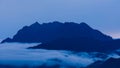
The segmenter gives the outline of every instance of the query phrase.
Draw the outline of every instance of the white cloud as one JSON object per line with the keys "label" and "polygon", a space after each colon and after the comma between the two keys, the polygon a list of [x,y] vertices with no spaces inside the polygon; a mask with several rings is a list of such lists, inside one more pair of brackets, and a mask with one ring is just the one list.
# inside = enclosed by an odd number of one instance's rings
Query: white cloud
{"label": "white cloud", "polygon": [[81,56],[78,55],[73,53],[74,52],[67,51],[63,51],[51,50],[37,49],[33,50],[35,49],[26,49],[26,48],[34,45],[36,44],[28,44],[12,43],[8,43],[4,44],[0,44],[0,64],[4,64],[17,65],[34,65],[32,66],[45,64],[49,65],[58,64],[64,67],[68,66],[72,66],[77,67],[86,66],[94,62],[93,58],[90,58],[89,55],[85,57]]}
{"label": "white cloud", "polygon": [[[84,67],[91,64],[92,63],[93,63],[98,60],[102,60],[106,59],[105,60],[111,57],[115,58],[119,58],[120,56],[116,55],[118,54],[113,53],[108,55],[109,56],[105,58],[105,57],[102,58],[101,56],[103,55],[104,57],[104,55],[105,54],[96,52],[92,53],[88,53],[84,52],[76,53],[71,51],[59,50],[53,50],[37,49],[26,49],[26,48],[37,45],[39,43],[29,44],[13,43],[7,43],[3,44],[0,44],[0,64],[9,65],[16,65],[21,66],[25,65],[32,66],[38,66],[46,64],[47,66],[58,65],[59,65],[64,68],[64,67],[66,68],[67,67],[69,68],[69,66],[76,67]],[[100,57],[95,57],[98,55],[96,54],[101,55]]]}

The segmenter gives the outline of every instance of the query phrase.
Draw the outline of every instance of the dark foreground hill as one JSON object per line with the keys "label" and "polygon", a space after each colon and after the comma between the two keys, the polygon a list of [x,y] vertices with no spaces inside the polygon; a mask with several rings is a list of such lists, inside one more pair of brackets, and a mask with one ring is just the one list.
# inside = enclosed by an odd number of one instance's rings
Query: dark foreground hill
{"label": "dark foreground hill", "polygon": [[85,68],[120,68],[120,58],[118,59],[111,58],[105,61],[98,61],[94,63],[87,67]]}
{"label": "dark foreground hill", "polygon": [[63,50],[80,51],[86,51],[91,52],[95,51],[100,52],[107,52],[115,50],[120,48],[120,41],[119,39],[117,40],[112,39],[112,37],[108,36],[97,30],[92,28],[88,25],[85,23],[80,23],[80,24],[72,22],[67,22],[63,23],[55,21],[56,22],[46,23],[40,24],[37,22],[29,26],[26,26],[22,28],[22,29],[18,31],[16,35],[15,34],[13,38],[8,38],[2,41],[2,43],[8,42],[12,42],[29,43],[34,43],[39,42],[43,43],[37,46],[31,47],[29,48],[36,49],[42,48],[46,49],[59,50]]}

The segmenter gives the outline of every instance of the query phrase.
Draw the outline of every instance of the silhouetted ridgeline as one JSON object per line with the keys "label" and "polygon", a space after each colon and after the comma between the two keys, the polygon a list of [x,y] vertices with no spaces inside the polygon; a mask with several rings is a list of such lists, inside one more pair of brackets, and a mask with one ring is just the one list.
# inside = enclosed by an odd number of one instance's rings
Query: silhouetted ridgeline
{"label": "silhouetted ridgeline", "polygon": [[99,31],[92,28],[88,25],[85,23],[80,23],[80,24],[72,22],[67,22],[63,23],[55,21],[56,22],[46,23],[40,24],[37,22],[29,26],[26,26],[22,28],[22,29],[18,31],[16,35],[11,39],[12,38],[8,38],[2,41],[2,43],[9,42],[16,42],[27,43],[31,43],[42,42],[42,44],[37,46],[31,47],[29,48],[35,49],[42,48],[46,49],[63,50],[80,51],[89,51],[87,52],[96,51],[101,52],[101,51],[103,52],[115,50],[119,48],[120,48],[120,42],[119,38],[118,40],[113,40],[112,37],[108,36],[104,34]]}
{"label": "silhouetted ridgeline", "polygon": [[59,22],[55,21],[57,22],[47,23],[40,24],[37,22],[29,26],[26,26],[22,28],[22,29],[18,31],[16,35],[13,35],[15,36],[11,39],[12,38],[8,38],[2,41],[2,43],[7,42],[16,42],[29,43],[40,42],[44,43],[42,42],[47,42],[55,40],[59,38],[65,38],[63,37],[67,38],[66,37],[70,38],[71,36],[71,38],[78,37],[83,37],[92,38],[98,40],[105,41],[112,40],[112,38],[101,33],[100,31],[96,30],[95,30],[90,27],[85,23],[81,23],[79,24],[71,22],[67,22],[63,23]]}

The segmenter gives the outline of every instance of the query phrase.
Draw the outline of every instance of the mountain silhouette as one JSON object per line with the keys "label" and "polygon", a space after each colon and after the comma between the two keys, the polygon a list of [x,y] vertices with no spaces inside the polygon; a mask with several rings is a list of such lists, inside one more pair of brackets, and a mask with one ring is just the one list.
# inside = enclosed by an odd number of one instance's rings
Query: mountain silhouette
{"label": "mountain silhouette", "polygon": [[25,26],[17,32],[17,34],[12,37],[14,38],[8,38],[2,41],[1,43],[9,42],[13,42],[28,43],[37,43],[41,42],[42,44],[32,47],[28,47],[34,49],[44,48],[42,49],[59,50],[66,50],[77,51],[98,52],[107,52],[115,50],[120,48],[120,39],[112,39],[112,37],[108,36],[97,30],[90,27],[90,26],[83,22],[81,23],[68,22],[62,23],[57,21],[53,21],[55,22],[52,22],[40,24],[37,22],[29,26]]}
{"label": "mountain silhouette", "polygon": [[120,68],[120,58],[116,59],[115,58],[111,58],[105,61],[98,61],[92,64],[85,68]]}
{"label": "mountain silhouette", "polygon": [[112,40],[113,39],[109,36],[102,34],[100,31],[93,29],[85,23],[83,23],[83,22],[79,24],[77,23],[71,22],[67,22],[63,23],[56,21],[53,22],[40,24],[37,22],[29,26],[25,26],[21,29],[18,31],[16,35],[14,35],[12,39],[10,38],[8,38],[2,41],[2,43],[9,42],[14,42],[29,43],[33,43],[40,42],[44,43],[45,42],[49,42],[57,39],[60,38],[69,37],[67,38],[82,37],[92,38],[94,39],[104,41]]}

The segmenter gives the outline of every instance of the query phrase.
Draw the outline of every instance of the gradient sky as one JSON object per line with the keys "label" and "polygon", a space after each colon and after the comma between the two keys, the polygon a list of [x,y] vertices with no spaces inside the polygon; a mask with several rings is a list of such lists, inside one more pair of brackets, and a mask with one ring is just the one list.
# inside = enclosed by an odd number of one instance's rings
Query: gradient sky
{"label": "gradient sky", "polygon": [[120,0],[0,0],[0,38],[2,39],[7,37],[11,37],[21,28],[25,25],[29,25],[37,21],[40,23],[52,22],[53,21],[58,21],[62,22],[69,21],[80,23],[81,22],[85,22],[91,26],[92,27],[101,31],[106,34],[111,35],[111,36],[116,38],[120,38]]}

